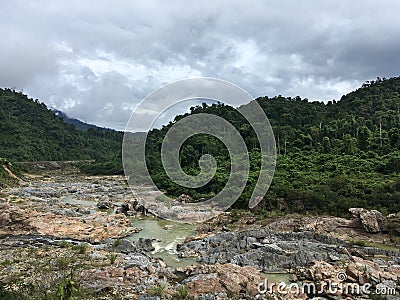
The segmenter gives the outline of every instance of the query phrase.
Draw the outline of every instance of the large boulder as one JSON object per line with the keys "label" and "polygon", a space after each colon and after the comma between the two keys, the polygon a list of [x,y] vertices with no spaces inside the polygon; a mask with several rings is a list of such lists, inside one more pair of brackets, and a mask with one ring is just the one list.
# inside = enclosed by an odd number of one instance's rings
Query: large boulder
{"label": "large boulder", "polygon": [[378,233],[386,229],[387,225],[387,221],[385,217],[379,211],[375,210],[369,210],[362,208],[350,208],[349,211],[356,218],[357,218],[360,223],[367,233]]}
{"label": "large boulder", "polygon": [[189,195],[185,194],[181,194],[178,198],[178,202],[187,203],[192,202],[192,198]]}
{"label": "large boulder", "polygon": [[152,245],[152,241],[151,239],[143,238],[139,238],[137,242],[136,241],[137,248],[141,250],[146,252],[150,252],[155,250],[154,246]]}
{"label": "large boulder", "polygon": [[113,203],[107,199],[103,199],[105,200],[100,200],[97,204],[97,208],[100,209],[109,209],[113,207]]}

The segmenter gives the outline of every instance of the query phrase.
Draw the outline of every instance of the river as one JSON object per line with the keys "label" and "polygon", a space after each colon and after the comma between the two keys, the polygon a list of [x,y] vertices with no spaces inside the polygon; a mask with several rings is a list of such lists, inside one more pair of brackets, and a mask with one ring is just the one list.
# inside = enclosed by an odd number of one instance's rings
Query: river
{"label": "river", "polygon": [[[183,223],[160,219],[155,217],[139,215],[130,218],[133,227],[140,228],[142,230],[129,236],[128,239],[136,241],[140,238],[152,239],[155,249],[151,254],[155,257],[159,257],[163,259],[169,267],[181,267],[197,263],[194,258],[179,258],[176,250],[176,246],[184,241],[189,236],[193,235],[196,229],[197,225]],[[76,204],[84,206],[93,211],[99,211],[96,206],[95,202],[87,200],[80,200],[70,196],[60,197],[60,200],[65,203]],[[114,209],[109,209],[107,213],[113,213]]]}
{"label": "river", "polygon": [[153,239],[153,245],[156,249],[151,253],[155,257],[160,257],[166,262],[168,266],[175,267],[180,267],[196,263],[195,259],[191,258],[179,258],[176,250],[176,246],[184,241],[189,236],[193,235],[197,226],[198,225],[187,224],[164,220],[153,217],[136,216],[131,218],[132,224],[135,227],[143,229],[137,233],[132,234],[128,239],[137,240],[140,238],[149,238]]}

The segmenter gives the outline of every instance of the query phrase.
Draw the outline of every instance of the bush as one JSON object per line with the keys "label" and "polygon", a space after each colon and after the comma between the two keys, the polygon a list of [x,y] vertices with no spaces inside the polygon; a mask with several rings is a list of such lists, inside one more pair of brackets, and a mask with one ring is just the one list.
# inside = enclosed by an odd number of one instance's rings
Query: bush
{"label": "bush", "polygon": [[66,248],[70,245],[67,241],[63,240],[62,240],[59,245],[61,249],[62,248]]}
{"label": "bush", "polygon": [[160,298],[164,296],[165,292],[165,286],[161,285],[158,285],[154,286],[150,288],[148,293],[152,296],[156,296],[160,297]]}
{"label": "bush", "polygon": [[178,298],[179,299],[187,299],[189,295],[189,290],[187,286],[185,285],[180,285],[177,290]]}
{"label": "bush", "polygon": [[87,252],[88,246],[86,243],[81,243],[75,247],[79,252],[79,254],[85,254]]}
{"label": "bush", "polygon": [[366,242],[361,240],[350,240],[350,244],[358,246],[363,247],[366,245]]}
{"label": "bush", "polygon": [[110,264],[114,264],[116,260],[118,257],[118,255],[114,253],[111,253],[109,256]]}

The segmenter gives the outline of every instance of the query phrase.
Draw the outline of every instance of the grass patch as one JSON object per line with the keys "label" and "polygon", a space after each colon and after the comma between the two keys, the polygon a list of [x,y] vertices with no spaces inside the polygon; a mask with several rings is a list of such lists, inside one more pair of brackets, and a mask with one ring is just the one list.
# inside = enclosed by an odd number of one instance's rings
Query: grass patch
{"label": "grass patch", "polygon": [[109,258],[110,264],[111,264],[113,265],[118,257],[118,255],[113,253],[112,252],[109,256]]}
{"label": "grass patch", "polygon": [[119,247],[117,246],[121,245],[121,239],[117,238],[118,239],[115,239],[113,243],[113,247]]}
{"label": "grass patch", "polygon": [[363,247],[367,246],[366,245],[366,242],[361,240],[349,240],[349,243],[352,245]]}
{"label": "grass patch", "polygon": [[73,246],[73,249],[77,250],[79,254],[85,254],[87,252],[88,248],[88,244],[86,243],[80,243],[80,244]]}
{"label": "grass patch", "polygon": [[9,260],[5,260],[1,262],[0,265],[3,266],[9,266],[13,263]]}
{"label": "grass patch", "polygon": [[148,292],[150,296],[157,296],[161,298],[162,297],[165,295],[165,286],[161,285],[158,285],[151,287]]}
{"label": "grass patch", "polygon": [[178,299],[187,299],[189,296],[189,290],[187,286],[185,285],[180,285],[177,289],[177,295]]}

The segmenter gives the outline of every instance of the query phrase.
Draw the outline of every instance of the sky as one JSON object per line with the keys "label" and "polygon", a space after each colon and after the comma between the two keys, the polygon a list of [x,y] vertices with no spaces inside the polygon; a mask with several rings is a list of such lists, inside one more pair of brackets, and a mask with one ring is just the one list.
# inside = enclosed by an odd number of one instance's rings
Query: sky
{"label": "sky", "polygon": [[0,0],[0,86],[21,90],[29,96],[83,121],[105,127],[123,130],[133,110],[146,95],[166,84],[179,80],[197,77],[211,77],[229,81],[241,87],[255,97],[280,95],[326,101],[334,99],[339,100],[341,96],[361,86],[363,82],[380,77],[400,76],[400,17],[400,1],[338,0],[291,0],[269,1],[264,0],[166,1],[143,0],[111,1],[100,0],[92,1],[12,1]]}

